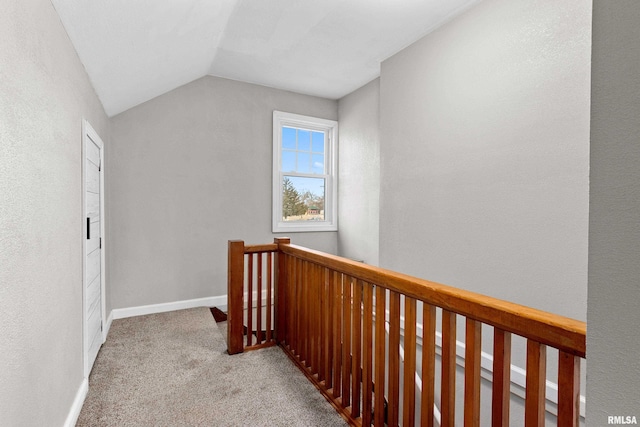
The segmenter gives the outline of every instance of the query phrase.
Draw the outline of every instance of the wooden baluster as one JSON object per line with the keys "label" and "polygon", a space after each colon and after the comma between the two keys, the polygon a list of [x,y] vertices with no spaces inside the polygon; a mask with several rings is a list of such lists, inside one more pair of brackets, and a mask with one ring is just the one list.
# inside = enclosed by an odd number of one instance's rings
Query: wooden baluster
{"label": "wooden baluster", "polygon": [[525,418],[525,427],[542,427],[545,423],[545,402],[546,380],[546,346],[530,339],[527,342],[527,358],[526,381]]}
{"label": "wooden baluster", "polygon": [[361,371],[362,367],[361,357],[362,351],[362,309],[361,305],[362,299],[362,288],[363,284],[361,280],[353,281],[354,292],[352,308],[352,327],[353,331],[352,344],[352,366],[351,370],[352,380],[352,409],[351,413],[354,418],[360,417],[360,406],[362,379],[362,375]]}
{"label": "wooden baluster", "polygon": [[324,298],[323,321],[324,326],[323,345],[323,356],[324,370],[325,386],[327,390],[333,388],[332,367],[333,341],[333,297],[330,282],[332,274],[328,268],[324,268],[324,273],[323,277],[324,285]]}
{"label": "wooden baluster", "polygon": [[296,269],[297,267],[296,276],[297,276],[296,285],[298,301],[297,326],[297,350],[300,362],[304,361],[306,356],[305,352],[306,324],[304,323],[306,314],[306,301],[304,297],[305,291],[306,290],[304,282],[304,262],[298,258]]}
{"label": "wooden baluster", "polygon": [[342,376],[343,380],[342,385],[342,406],[345,408],[349,407],[351,403],[350,382],[351,358],[351,317],[352,279],[348,276],[344,275],[342,284],[343,286],[343,299],[342,303],[343,313],[343,335],[342,340],[343,344],[342,353]]}
{"label": "wooden baluster", "polygon": [[563,427],[578,427],[580,419],[580,357],[561,351],[560,350],[559,355],[558,390],[558,426]]}
{"label": "wooden baluster", "polygon": [[310,323],[311,331],[310,337],[311,373],[319,373],[319,352],[320,348],[319,343],[320,327],[321,323],[319,317],[320,300],[319,291],[319,281],[317,265],[313,264],[309,265],[310,283],[310,311],[312,319]]}
{"label": "wooden baluster", "polygon": [[333,385],[333,396],[338,399],[341,395],[342,389],[342,333],[342,290],[341,275],[337,272],[333,270],[331,283],[332,287],[332,294],[334,298],[333,311],[334,328],[333,339],[333,356],[334,366],[333,370],[334,374]]}
{"label": "wooden baluster", "polygon": [[295,353],[301,362],[302,345],[301,328],[301,311],[303,310],[302,301],[302,284],[300,280],[301,262],[297,257],[295,260],[294,280],[293,285],[295,294],[295,315],[294,319],[295,341]]}
{"label": "wooden baluster", "polygon": [[318,374],[318,380],[321,380],[321,372],[322,368],[321,359],[322,343],[321,345],[322,327],[322,319],[321,315],[322,301],[322,282],[320,265],[314,264],[314,291],[315,299],[312,303],[314,308],[315,322],[314,320],[315,327],[314,342],[313,346],[314,350],[314,372]]}
{"label": "wooden baluster", "polygon": [[302,262],[300,259],[296,259],[296,279],[295,284],[297,304],[296,305],[296,353],[301,363],[304,359],[304,331],[302,326],[304,312],[303,297],[304,285],[301,279],[302,275]]}
{"label": "wooden baluster", "polygon": [[466,322],[465,361],[465,386],[464,409],[464,423],[465,427],[479,427],[480,423],[480,391],[481,379],[480,375],[481,359],[481,339],[482,323],[467,317]]}
{"label": "wooden baluster", "polygon": [[299,263],[297,258],[291,256],[290,260],[291,266],[290,278],[291,276],[290,284],[291,300],[291,315],[290,317],[291,325],[290,332],[291,330],[290,348],[294,355],[298,356],[299,354],[298,342],[300,301],[299,296],[298,267]]}
{"label": "wooden baluster", "polygon": [[299,338],[300,342],[300,361],[305,363],[305,366],[308,366],[308,348],[307,344],[308,340],[308,329],[309,325],[308,321],[308,302],[307,293],[308,289],[307,284],[307,270],[306,268],[307,264],[305,260],[300,260],[298,278],[299,276],[300,305],[301,309],[299,310],[300,316]]}
{"label": "wooden baluster", "polygon": [[362,426],[370,426],[372,421],[371,416],[373,407],[372,404],[372,380],[373,382],[372,367],[373,335],[373,286],[365,282],[363,292],[363,355],[362,378],[363,389],[362,404]]}
{"label": "wooden baluster", "polygon": [[308,291],[309,323],[309,366],[311,375],[317,374],[318,370],[317,359],[319,346],[318,345],[317,338],[319,325],[318,316],[318,310],[320,302],[317,284],[317,275],[316,264],[308,263],[307,278]]}
{"label": "wooden baluster", "polygon": [[243,316],[244,304],[243,300],[244,286],[244,241],[228,241],[228,250],[228,315],[227,340],[229,354],[235,354],[243,352]]}
{"label": "wooden baluster", "polygon": [[286,313],[285,317],[286,325],[285,331],[286,343],[290,350],[293,351],[293,347],[292,345],[294,330],[293,325],[295,300],[293,296],[293,284],[294,258],[289,255],[285,255],[286,269],[286,286],[285,291]]}
{"label": "wooden baluster", "polygon": [[307,262],[305,278],[306,276],[307,295],[306,293],[307,309],[307,366],[311,374],[313,374],[316,368],[314,364],[315,358],[314,337],[315,339],[315,328],[317,325],[315,319],[315,308],[317,300],[315,298],[314,274],[313,273],[313,264]]}
{"label": "wooden baluster", "polygon": [[248,289],[247,296],[247,302],[248,306],[247,311],[247,347],[251,346],[253,343],[252,337],[253,333],[253,253],[247,254],[248,262],[247,285]]}
{"label": "wooden baluster", "polygon": [[421,426],[430,427],[434,427],[435,382],[435,363],[436,345],[435,341],[436,323],[436,307],[427,303],[423,303],[423,333],[422,362],[422,386],[421,409]]}
{"label": "wooden baluster", "polygon": [[315,296],[316,287],[315,282],[314,265],[310,263],[307,263],[307,296],[308,318],[308,338],[307,342],[308,354],[308,366],[310,369],[310,373],[315,373],[317,368],[316,361],[316,347],[315,342],[317,322],[315,315],[318,301]]}
{"label": "wooden baluster", "polygon": [[[275,291],[276,297],[274,307],[274,312],[276,324],[275,327],[277,341],[281,343],[285,341],[288,345],[288,330],[287,323],[290,301],[287,300],[287,294],[289,286],[288,282],[290,277],[288,274],[289,262],[288,256],[278,251],[276,254],[274,263],[275,271],[275,278],[274,283],[276,287]],[[274,243],[279,244],[289,244],[291,239],[285,238],[275,238]]]}
{"label": "wooden baluster", "polygon": [[400,362],[399,352],[400,342],[400,295],[396,292],[390,291],[389,312],[389,354],[388,379],[389,383],[388,392],[388,417],[387,424],[392,427],[397,426],[399,417],[399,384]]}
{"label": "wooden baluster", "polygon": [[494,328],[493,363],[492,400],[492,427],[508,427],[510,421],[509,417],[510,409],[510,393],[511,353],[511,333],[502,330],[498,328]]}
{"label": "wooden baluster", "polygon": [[316,289],[315,284],[315,267],[312,263],[307,263],[307,270],[306,274],[307,280],[307,296],[308,318],[307,322],[308,324],[308,338],[307,342],[308,354],[307,365],[311,374],[316,373],[317,365],[315,364],[316,350],[315,339],[317,323],[315,313],[318,299],[317,301],[315,294]]}
{"label": "wooden baluster", "polygon": [[318,340],[318,381],[322,382],[326,380],[326,364],[325,366],[327,345],[325,338],[327,336],[326,327],[326,291],[324,275],[325,269],[317,265],[318,285],[317,283],[318,291],[318,299],[319,297],[318,312],[319,333]]}
{"label": "wooden baluster", "polygon": [[257,322],[256,333],[257,344],[260,344],[262,341],[262,293],[263,271],[263,267],[262,262],[263,254],[258,252],[257,257],[257,301],[256,306],[257,310],[256,317]]}
{"label": "wooden baluster", "polygon": [[403,395],[403,427],[411,426],[415,426],[415,395],[416,355],[416,300],[409,297],[405,297],[405,323],[404,346],[405,357],[404,364],[404,376],[403,380],[404,384]]}
{"label": "wooden baluster", "polygon": [[312,337],[311,326],[313,315],[311,304],[311,277],[309,277],[310,265],[307,261],[303,261],[302,274],[302,286],[304,298],[303,321],[302,319],[304,342],[304,361],[307,368],[311,368],[311,339]]}
{"label": "wooden baluster", "polygon": [[447,310],[442,309],[442,363],[441,418],[441,425],[446,426],[455,426],[455,391],[456,369],[456,314]]}
{"label": "wooden baluster", "polygon": [[386,337],[385,325],[386,309],[386,290],[380,286],[376,286],[375,319],[375,344],[374,369],[375,373],[374,392],[374,423],[376,427],[383,427],[385,423],[384,403],[385,399],[384,393],[385,389],[385,369]]}
{"label": "wooden baluster", "polygon": [[285,295],[285,313],[284,319],[286,323],[285,332],[285,338],[287,346],[292,352],[293,349],[292,343],[294,331],[293,328],[293,321],[295,300],[293,296],[293,279],[294,264],[295,260],[292,256],[283,254],[286,266],[286,287],[284,291]]}
{"label": "wooden baluster", "polygon": [[294,277],[293,273],[294,259],[289,255],[285,256],[287,270],[286,275],[287,275],[286,282],[287,286],[285,289],[286,293],[284,310],[286,314],[285,317],[286,325],[286,332],[285,336],[287,341],[287,345],[291,348],[291,342],[293,334],[293,307],[295,304],[295,300],[293,297],[293,281]]}
{"label": "wooden baluster", "polygon": [[272,289],[273,285],[272,278],[272,253],[268,251],[267,256],[267,308],[266,306],[267,314],[266,312],[267,317],[266,319],[267,325],[266,340],[270,342],[272,339],[272,313],[273,309],[272,298]]}

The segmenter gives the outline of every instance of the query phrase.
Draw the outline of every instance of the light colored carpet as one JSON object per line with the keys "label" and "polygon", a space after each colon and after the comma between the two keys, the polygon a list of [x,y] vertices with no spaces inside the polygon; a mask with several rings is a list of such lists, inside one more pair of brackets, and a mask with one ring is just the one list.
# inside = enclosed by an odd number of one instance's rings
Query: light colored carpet
{"label": "light colored carpet", "polygon": [[109,335],[98,356],[89,380],[89,391],[76,426],[343,426],[347,424],[280,349],[276,347],[230,356],[226,352],[226,344],[208,308],[198,308],[117,320],[113,322]]}

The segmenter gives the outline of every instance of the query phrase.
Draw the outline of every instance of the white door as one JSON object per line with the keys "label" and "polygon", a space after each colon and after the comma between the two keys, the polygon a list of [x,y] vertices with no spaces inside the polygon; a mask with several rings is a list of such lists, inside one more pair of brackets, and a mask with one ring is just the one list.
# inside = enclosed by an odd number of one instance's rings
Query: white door
{"label": "white door", "polygon": [[84,160],[84,228],[84,287],[83,291],[85,370],[85,376],[88,377],[103,341],[102,325],[103,321],[103,285],[104,279],[102,237],[103,229],[102,218],[104,210],[103,203],[102,161],[103,143],[90,125],[85,120],[83,128]]}

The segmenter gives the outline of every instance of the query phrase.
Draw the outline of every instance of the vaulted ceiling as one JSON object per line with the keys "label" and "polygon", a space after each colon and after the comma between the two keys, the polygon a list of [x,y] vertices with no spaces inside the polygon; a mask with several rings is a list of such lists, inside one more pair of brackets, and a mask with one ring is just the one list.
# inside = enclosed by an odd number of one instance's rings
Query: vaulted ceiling
{"label": "vaulted ceiling", "polygon": [[51,0],[58,13],[108,115],[112,116],[207,74],[337,100],[378,76],[381,62],[480,0],[113,0],[107,1]]}

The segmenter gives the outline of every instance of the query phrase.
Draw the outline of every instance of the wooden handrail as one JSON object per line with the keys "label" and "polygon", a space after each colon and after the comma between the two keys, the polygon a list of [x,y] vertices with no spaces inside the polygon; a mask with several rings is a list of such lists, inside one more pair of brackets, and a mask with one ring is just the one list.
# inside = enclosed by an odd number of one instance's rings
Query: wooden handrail
{"label": "wooden handrail", "polygon": [[279,251],[304,260],[319,264],[342,273],[428,303],[522,336],[534,339],[544,344],[554,347],[583,358],[586,356],[586,323],[580,321],[491,297],[376,267],[336,256],[290,244],[279,244]]}
{"label": "wooden handrail", "polygon": [[[228,342],[230,354],[278,344],[351,425],[434,425],[436,308],[441,310],[442,339],[441,354],[441,425],[456,425],[456,396],[464,395],[464,425],[476,426],[480,424],[482,338],[483,324],[493,326],[492,426],[509,426],[511,355],[511,335],[516,334],[527,339],[525,426],[542,426],[545,418],[547,346],[558,349],[558,425],[578,427],[580,418],[580,359],[586,356],[586,323],[520,305],[294,245],[286,238],[278,238],[272,244],[246,245],[241,241],[229,241]],[[465,317],[464,390],[456,390],[457,352],[458,315]],[[417,360],[417,303],[421,304],[423,321],[421,338],[422,360]],[[416,395],[417,366],[423,370]],[[401,340],[404,335],[405,357],[401,357]],[[268,331],[261,331],[264,317]]]}
{"label": "wooden handrail", "polygon": [[270,244],[252,245],[248,245],[244,246],[244,252],[245,254],[254,253],[260,253],[277,252],[278,250],[278,244],[274,243]]}

